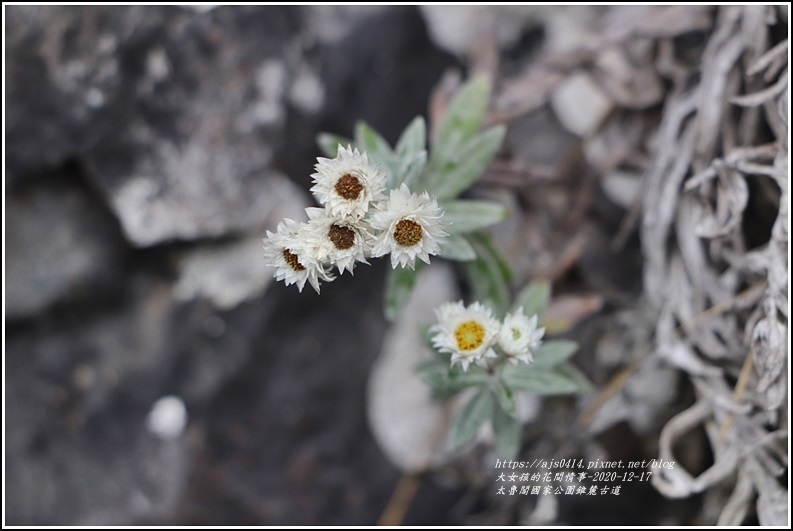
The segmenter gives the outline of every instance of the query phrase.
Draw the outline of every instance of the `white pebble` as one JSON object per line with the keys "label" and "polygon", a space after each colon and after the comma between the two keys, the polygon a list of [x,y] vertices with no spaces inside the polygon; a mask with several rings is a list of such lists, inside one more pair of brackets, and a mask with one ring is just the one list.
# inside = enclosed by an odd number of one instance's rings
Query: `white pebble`
{"label": "white pebble", "polygon": [[163,439],[172,440],[180,436],[183,432],[187,424],[188,416],[185,405],[181,398],[174,396],[165,396],[156,401],[146,418],[146,425],[149,432]]}

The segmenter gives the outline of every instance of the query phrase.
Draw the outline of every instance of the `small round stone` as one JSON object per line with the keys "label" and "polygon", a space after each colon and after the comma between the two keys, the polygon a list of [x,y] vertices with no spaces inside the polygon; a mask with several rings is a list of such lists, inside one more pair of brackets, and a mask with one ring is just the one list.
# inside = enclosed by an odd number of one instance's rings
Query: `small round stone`
{"label": "small round stone", "polygon": [[355,233],[352,229],[334,224],[329,228],[328,236],[331,241],[338,250],[345,250],[350,248],[354,245],[355,237]]}
{"label": "small round stone", "polygon": [[363,190],[363,186],[358,178],[350,174],[344,174],[335,184],[334,189],[339,196],[347,200],[357,200]]}
{"label": "small round stone", "polygon": [[462,351],[469,351],[474,350],[483,344],[485,335],[485,327],[474,321],[466,321],[457,327],[454,333],[458,348]]}
{"label": "small round stone", "polygon": [[305,268],[299,261],[297,256],[289,251],[288,249],[283,249],[283,255],[284,259],[289,266],[295,271],[303,271]]}
{"label": "small round stone", "polygon": [[393,235],[395,241],[402,247],[410,247],[421,241],[423,233],[421,225],[412,220],[406,219],[401,219],[396,225]]}

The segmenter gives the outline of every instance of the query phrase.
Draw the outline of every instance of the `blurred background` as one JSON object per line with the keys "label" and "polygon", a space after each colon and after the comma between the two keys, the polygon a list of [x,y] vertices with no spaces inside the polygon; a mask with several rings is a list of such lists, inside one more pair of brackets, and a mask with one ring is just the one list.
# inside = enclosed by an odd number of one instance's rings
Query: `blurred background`
{"label": "blurred background", "polygon": [[[482,524],[663,525],[776,522],[787,516],[781,482],[788,458],[766,441],[786,444],[786,349],[773,342],[787,325],[787,313],[773,309],[787,300],[787,224],[787,122],[787,8],[649,7],[130,6],[5,7],[5,465],[7,525],[445,525]],[[726,411],[710,406],[692,433],[674,443],[678,459],[694,476],[715,466],[722,474],[695,487],[667,490],[645,483],[608,498],[497,498],[486,441],[427,470],[409,456],[426,454],[409,419],[432,423],[433,413],[377,407],[405,402],[370,378],[411,378],[411,370],[382,374],[396,350],[421,351],[419,338],[397,343],[382,312],[384,259],[322,287],[322,295],[276,283],[262,261],[261,240],[284,216],[303,220],[320,131],[350,136],[356,121],[366,121],[392,142],[417,114],[436,124],[455,88],[473,72],[489,77],[495,90],[488,122],[508,125],[505,145],[472,194],[507,203],[514,215],[492,233],[515,269],[515,289],[536,278],[553,282],[556,333],[582,342],[574,361],[596,384],[591,396],[528,401],[523,457],[642,460],[660,456],[659,435],[671,418],[693,406],[742,399],[720,440],[707,430],[706,421],[724,426]],[[465,294],[456,271],[438,259],[439,282],[427,284],[423,301]],[[747,448],[767,435],[757,469],[719,460],[723,447]],[[709,172],[715,159],[732,161],[736,174]],[[721,507],[734,498],[738,513],[724,521]],[[721,310],[689,327],[681,326],[716,305]],[[749,396],[731,394],[743,372]],[[757,361],[746,368],[748,344]]]}

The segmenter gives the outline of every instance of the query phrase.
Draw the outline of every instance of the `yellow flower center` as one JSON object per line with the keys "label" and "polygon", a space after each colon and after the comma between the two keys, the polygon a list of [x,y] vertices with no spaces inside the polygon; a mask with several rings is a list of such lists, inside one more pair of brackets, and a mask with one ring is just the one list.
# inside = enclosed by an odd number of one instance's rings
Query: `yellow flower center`
{"label": "yellow flower center", "polygon": [[395,241],[402,247],[410,247],[421,241],[423,232],[422,226],[412,220],[406,219],[401,219],[396,225],[393,235]]}
{"label": "yellow flower center", "polygon": [[480,347],[483,344],[485,336],[485,328],[481,324],[474,321],[466,321],[458,326],[454,333],[457,344],[459,350],[464,351],[470,351]]}
{"label": "yellow flower center", "polygon": [[521,334],[520,330],[516,328],[511,328],[513,340],[517,341],[518,340],[521,338]]}
{"label": "yellow flower center", "polygon": [[348,227],[345,227],[334,224],[329,228],[328,236],[331,241],[338,250],[345,250],[350,248],[354,245],[355,235],[354,231]]}
{"label": "yellow flower center", "polygon": [[288,249],[283,249],[283,256],[287,264],[295,271],[302,271],[306,269],[299,261],[297,256],[289,251]]}
{"label": "yellow flower center", "polygon": [[334,187],[335,190],[339,196],[347,200],[357,200],[363,188],[363,186],[358,178],[350,174],[344,174],[336,183]]}

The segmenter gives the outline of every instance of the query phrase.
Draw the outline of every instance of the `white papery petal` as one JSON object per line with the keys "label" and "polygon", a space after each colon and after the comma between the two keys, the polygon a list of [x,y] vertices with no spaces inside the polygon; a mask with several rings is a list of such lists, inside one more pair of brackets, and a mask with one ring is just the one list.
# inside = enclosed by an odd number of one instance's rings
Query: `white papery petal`
{"label": "white papery petal", "polygon": [[518,360],[527,363],[533,362],[533,351],[541,344],[545,329],[537,327],[538,318],[535,314],[530,318],[525,316],[521,307],[518,310],[505,316],[498,338],[499,346],[506,355],[510,357],[510,362],[516,365]]}
{"label": "white papery petal", "polygon": [[[486,365],[486,359],[497,357],[491,346],[496,342],[500,327],[500,323],[493,316],[489,308],[477,302],[465,307],[462,301],[442,304],[435,312],[439,322],[430,328],[433,344],[440,352],[451,353],[451,365],[460,364],[465,372],[471,363]],[[473,324],[478,325],[483,331],[481,340],[477,345],[469,346],[460,344],[457,332],[465,324],[469,325]]]}
{"label": "white papery petal", "polygon": [[276,268],[274,275],[277,280],[283,280],[286,285],[296,284],[301,292],[307,280],[319,294],[320,288],[320,281],[330,282],[335,278],[317,257],[306,236],[307,224],[297,222],[291,219],[284,219],[278,226],[276,232],[267,231],[267,238],[263,239],[264,247],[264,256],[266,265]]}
{"label": "white papery petal", "polygon": [[[376,205],[377,211],[371,215],[370,223],[373,230],[377,233],[371,256],[376,257],[390,254],[393,269],[399,266],[414,269],[417,257],[426,263],[430,263],[429,255],[439,255],[441,244],[445,241],[447,234],[443,229],[447,226],[442,221],[443,212],[436,200],[431,198],[426,192],[420,195],[411,193],[404,183],[399,189],[391,190],[388,200]],[[420,227],[418,240],[415,237],[416,227]]]}
{"label": "white papery petal", "polygon": [[375,164],[368,160],[368,155],[350,147],[343,148],[340,144],[337,157],[332,159],[322,158],[317,159],[316,172],[311,176],[315,184],[311,189],[319,203],[325,206],[331,215],[351,217],[358,219],[363,217],[369,208],[371,202],[381,200],[388,176]]}

